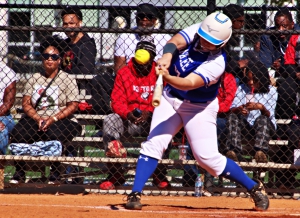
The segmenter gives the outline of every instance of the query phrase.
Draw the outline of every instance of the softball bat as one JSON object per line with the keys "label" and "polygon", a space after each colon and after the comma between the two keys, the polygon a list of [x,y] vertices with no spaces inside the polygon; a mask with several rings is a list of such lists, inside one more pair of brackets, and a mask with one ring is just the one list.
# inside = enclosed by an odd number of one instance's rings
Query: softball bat
{"label": "softball bat", "polygon": [[154,107],[158,107],[160,104],[162,94],[163,86],[162,72],[163,71],[159,70],[159,74],[156,82],[153,95],[152,104]]}

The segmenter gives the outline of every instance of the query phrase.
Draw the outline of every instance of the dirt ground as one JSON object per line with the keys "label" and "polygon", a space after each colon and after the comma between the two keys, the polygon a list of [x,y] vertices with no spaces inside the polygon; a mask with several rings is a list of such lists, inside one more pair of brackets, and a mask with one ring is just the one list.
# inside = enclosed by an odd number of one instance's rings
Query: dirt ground
{"label": "dirt ground", "polygon": [[147,217],[153,217],[157,218],[162,217],[193,217],[244,218],[257,217],[261,218],[272,217],[279,217],[283,218],[292,217],[300,217],[300,200],[270,199],[270,207],[268,211],[264,212],[258,212],[253,210],[253,204],[249,198],[217,197],[202,197],[198,198],[185,196],[142,196],[142,201],[143,207],[141,211],[131,211],[124,209],[125,195],[100,194],[76,195],[33,195],[21,194],[23,195],[0,194],[1,201],[0,205],[1,217],[9,218],[23,217],[21,218],[34,217],[44,218],[49,217],[73,217],[71,218],[87,217],[91,218],[96,217],[119,218],[136,217],[140,218]]}

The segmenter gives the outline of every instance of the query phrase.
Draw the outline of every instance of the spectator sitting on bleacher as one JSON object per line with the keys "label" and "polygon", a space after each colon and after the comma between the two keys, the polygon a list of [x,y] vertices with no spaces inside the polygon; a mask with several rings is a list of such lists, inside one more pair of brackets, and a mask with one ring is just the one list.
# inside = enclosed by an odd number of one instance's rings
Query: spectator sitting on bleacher
{"label": "spectator sitting on bleacher", "polygon": [[[276,81],[278,94],[278,98],[276,110],[276,119],[289,119],[293,116],[295,108],[296,97],[298,89],[298,85],[294,78],[295,74],[290,72],[294,70],[291,70],[289,65],[284,65],[285,59],[284,57],[286,52],[287,46],[291,35],[280,34],[275,34],[271,35],[262,35],[260,41],[261,41],[260,46],[259,57],[261,61],[267,68],[273,68],[276,72],[274,76],[278,78]],[[289,30],[300,30],[299,25],[294,24],[292,15],[288,8],[279,9],[275,15],[274,20],[275,26],[270,28],[270,30],[286,31]]]}
{"label": "spectator sitting on bleacher", "polygon": [[[163,47],[166,43],[171,37],[167,34],[151,34],[151,32],[146,34],[142,33],[141,34],[133,33],[125,33],[119,34],[115,43],[114,52],[114,73],[106,72],[107,73],[102,73],[93,78],[92,83],[92,99],[87,102],[93,105],[93,109],[89,113],[102,114],[109,114],[112,112],[110,106],[110,97],[114,82],[115,76],[120,69],[126,65],[135,54],[135,50],[137,43],[141,41],[141,36],[148,36],[154,39],[154,44],[156,45],[157,55],[155,58],[158,58],[162,56]],[[136,21],[137,25],[134,29],[146,30],[148,31],[159,27],[155,26],[158,20],[159,10],[151,4],[144,3],[137,6]],[[123,28],[125,24],[121,19],[119,22],[120,28]],[[94,136],[101,135],[101,131],[100,131]],[[110,42],[115,36],[110,39]]]}
{"label": "spectator sitting on bleacher", "polygon": [[[139,41],[141,41],[141,36],[146,34],[128,33],[120,34],[116,42],[115,48],[114,61],[114,69],[115,73],[128,63],[131,58],[134,57],[135,51],[136,46]],[[144,3],[138,5],[136,15],[136,20],[137,26],[133,29],[146,30],[151,30],[157,28],[155,25],[158,20],[159,12],[157,8],[151,4]],[[161,34],[151,33],[147,35],[154,38],[154,44],[156,45],[157,55],[154,60],[156,60],[162,56],[163,51],[163,47],[171,37],[170,35],[166,34]]]}
{"label": "spectator sitting on bleacher", "polygon": [[[137,44],[135,57],[130,60],[127,66],[122,68],[117,75],[111,97],[112,101],[111,103],[114,113],[107,116],[103,122],[103,142],[106,149],[106,155],[112,157],[118,157],[125,158],[126,154],[121,142],[119,141],[122,135],[126,137],[133,136],[137,136],[148,137],[152,115],[154,108],[152,105],[153,92],[157,77],[155,71],[156,64],[154,61],[156,54],[156,47],[153,41],[148,41],[150,37],[145,37]],[[115,185],[119,185],[125,183],[124,172],[121,164],[114,164],[109,166],[110,170],[107,180],[100,184],[100,188],[105,190],[110,189],[114,189]],[[161,173],[154,173],[153,183],[160,188],[166,188],[170,185],[165,178],[165,174]],[[145,63],[138,62],[140,57],[146,58],[148,54],[150,59]],[[116,153],[120,155],[112,155]],[[115,149],[118,151],[113,151]]]}
{"label": "spectator sitting on bleacher", "polygon": [[[66,31],[65,34],[69,37],[65,40],[68,44],[68,49],[66,49],[62,60],[62,70],[70,74],[94,74],[95,70],[96,50],[96,45],[94,39],[89,37],[88,33],[80,32],[76,32]],[[82,13],[77,6],[66,6],[61,13],[62,24],[64,28],[78,28],[82,27],[83,17]],[[88,80],[81,80],[77,82],[80,90],[84,89],[89,96],[91,94],[92,86]]]}
{"label": "spectator sitting on bleacher", "polygon": [[9,134],[12,130],[15,124],[13,119],[10,113],[10,110],[13,105],[15,101],[16,89],[16,79],[17,81],[16,73],[11,69],[3,62],[1,60],[0,65],[0,153],[1,155],[6,154],[6,150],[9,140]]}
{"label": "spectator sitting on bleacher", "polygon": [[235,161],[241,161],[242,157],[241,153],[242,147],[242,136],[246,139],[250,140],[254,138],[255,139],[254,150],[256,151],[255,158],[256,162],[268,162],[266,154],[268,151],[269,141],[274,133],[276,128],[275,111],[276,103],[278,94],[277,93],[276,88],[270,85],[270,79],[267,68],[259,62],[254,63],[256,64],[249,64],[246,75],[247,77],[247,84],[241,84],[238,88],[230,110],[230,114],[227,123],[227,129],[228,131],[226,145],[228,151],[225,155]]}
{"label": "spectator sitting on bleacher", "polygon": [[[81,132],[81,126],[72,115],[77,110],[78,104],[78,88],[76,84],[76,80],[70,75],[60,69],[61,55],[66,45],[63,40],[56,36],[48,36],[41,44],[40,49],[44,72],[33,74],[26,84],[23,93],[22,105],[25,115],[21,118],[12,131],[11,138],[11,143],[25,143],[29,144],[40,141],[45,141],[58,140],[62,143],[70,141]],[[15,184],[25,180],[25,172],[24,170],[25,162],[19,161],[15,163],[16,171],[11,182]],[[60,174],[58,167],[58,163],[54,163],[51,167],[49,182],[50,184],[59,180]]]}

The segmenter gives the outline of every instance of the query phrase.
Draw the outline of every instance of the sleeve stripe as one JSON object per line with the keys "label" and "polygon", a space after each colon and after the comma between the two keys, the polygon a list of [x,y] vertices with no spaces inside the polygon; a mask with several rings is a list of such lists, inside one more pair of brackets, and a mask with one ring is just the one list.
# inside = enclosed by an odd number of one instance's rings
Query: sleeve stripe
{"label": "sleeve stripe", "polygon": [[195,73],[198,75],[202,78],[205,84],[206,87],[208,85],[210,81],[209,82],[209,78],[205,77],[201,74],[199,73]]}
{"label": "sleeve stripe", "polygon": [[187,35],[184,31],[180,31],[179,34],[183,36],[187,44],[191,43],[190,42],[190,39],[188,35],[188,33]]}

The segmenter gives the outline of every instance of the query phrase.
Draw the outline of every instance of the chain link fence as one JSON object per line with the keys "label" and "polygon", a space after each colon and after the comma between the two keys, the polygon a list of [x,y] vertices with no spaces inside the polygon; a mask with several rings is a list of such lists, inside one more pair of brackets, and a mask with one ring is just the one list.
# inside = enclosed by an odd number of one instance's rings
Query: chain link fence
{"label": "chain link fence", "polygon": [[[1,129],[2,145],[1,186],[5,189],[26,186],[35,187],[53,185],[81,185],[88,189],[106,192],[112,189],[117,191],[130,189],[134,182],[135,166],[141,144],[148,136],[153,108],[149,96],[157,80],[147,76],[139,82],[128,75],[128,70],[121,67],[133,65],[131,61],[141,37],[151,36],[156,49],[155,61],[162,56],[162,48],[171,37],[182,29],[200,22],[211,12],[220,11],[233,2],[225,1],[150,1],[155,9],[139,7],[141,1],[126,1],[104,2],[82,1],[73,4],[58,0],[56,4],[45,1],[24,2],[1,1],[1,23],[0,27],[2,68],[1,101]],[[224,111],[219,110],[217,122],[219,149],[221,153],[235,160],[251,177],[263,180],[268,192],[291,196],[299,194],[299,168],[300,160],[298,106],[299,101],[298,40],[298,6],[276,2],[270,4],[254,1],[239,1],[235,4],[242,6],[244,13],[235,8],[228,10],[233,24],[233,35],[225,48],[228,57],[226,71],[220,88],[219,101],[223,103]],[[176,193],[192,194],[198,173],[205,175],[204,186],[206,196],[235,192],[239,194],[246,191],[232,182],[222,178],[214,178],[198,166],[189,147],[183,128],[175,135],[157,169],[146,185],[146,189],[153,193],[167,191]],[[137,125],[126,115],[136,108],[149,112],[143,114],[144,123]],[[247,117],[229,111],[230,107],[246,111]],[[249,102],[259,103],[259,108],[247,110]],[[290,14],[284,11],[289,7]],[[135,118],[140,116],[136,110]]]}

